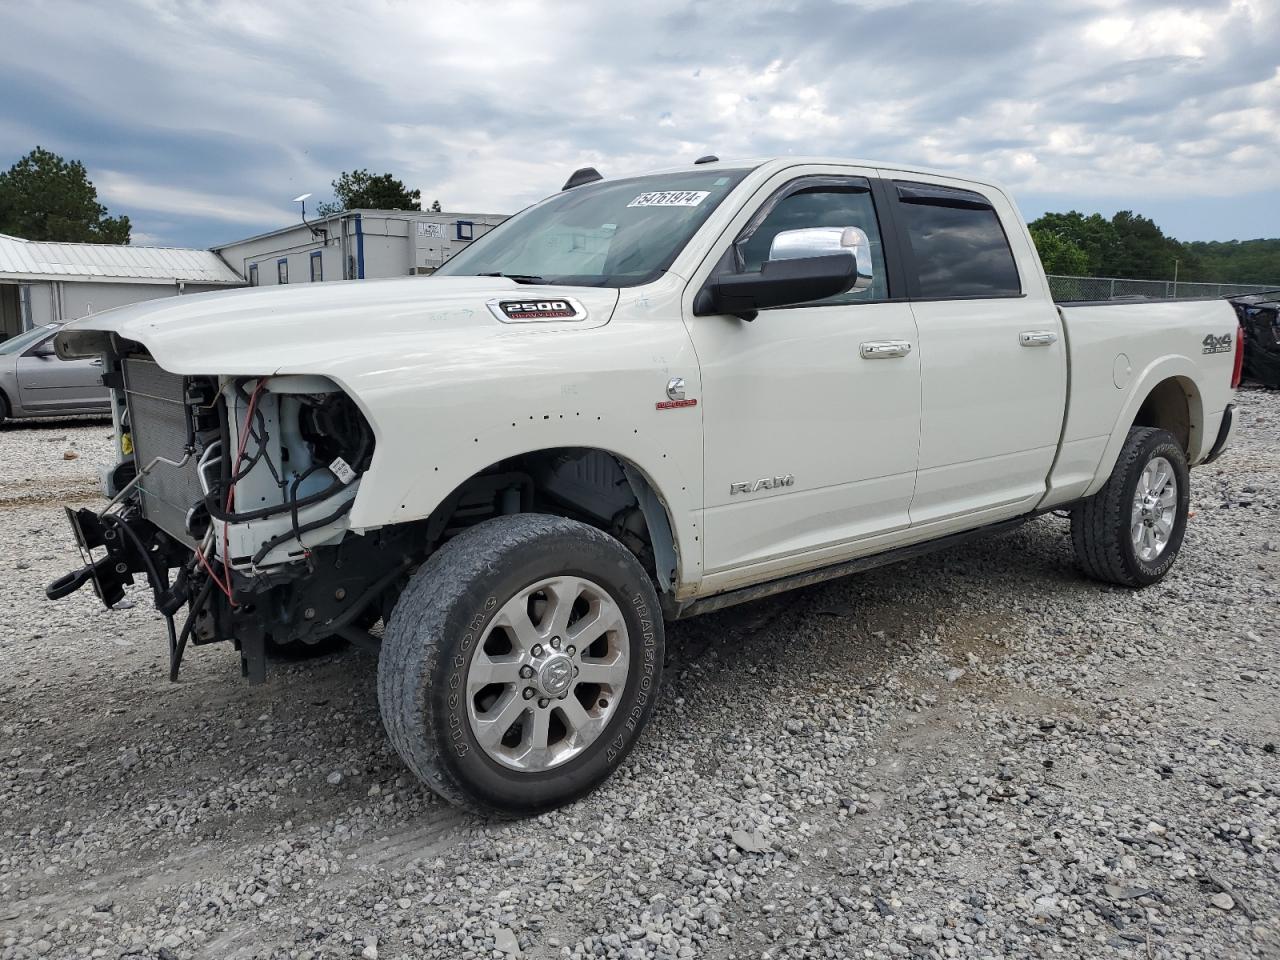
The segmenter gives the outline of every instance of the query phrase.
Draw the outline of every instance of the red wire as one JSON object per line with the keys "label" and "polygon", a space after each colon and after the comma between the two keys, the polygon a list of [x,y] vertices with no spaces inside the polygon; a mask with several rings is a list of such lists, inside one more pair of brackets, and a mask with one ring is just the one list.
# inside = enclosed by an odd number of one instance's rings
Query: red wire
{"label": "red wire", "polygon": [[197,550],[197,557],[200,564],[216,585],[231,599],[231,592],[229,588],[216,574],[205,558],[204,553],[202,548]]}
{"label": "red wire", "polygon": [[[258,399],[265,386],[265,378],[259,380],[249,400],[246,410],[245,418],[241,428],[237,452],[231,471],[231,478],[224,510],[227,514],[231,514],[237,474],[244,455],[249,434],[249,426],[252,421]],[[222,551],[223,567],[228,577],[225,584],[217,578],[200,551],[199,555],[201,564],[226,596],[231,600],[229,551],[227,527],[228,523],[224,521],[222,535]]]}

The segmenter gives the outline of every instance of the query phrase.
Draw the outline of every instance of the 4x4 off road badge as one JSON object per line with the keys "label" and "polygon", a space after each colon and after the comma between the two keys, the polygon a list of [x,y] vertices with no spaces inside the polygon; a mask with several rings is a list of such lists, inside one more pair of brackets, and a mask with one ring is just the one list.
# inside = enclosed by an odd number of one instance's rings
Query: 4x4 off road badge
{"label": "4x4 off road badge", "polygon": [[505,323],[543,322],[562,321],[579,321],[585,319],[587,315],[585,308],[573,298],[519,299],[495,298],[488,301],[487,306],[498,320]]}
{"label": "4x4 off road badge", "polygon": [[1233,342],[1231,334],[1226,334],[1219,336],[1212,334],[1207,334],[1202,342],[1203,350],[1203,354],[1212,354],[1230,352]]}

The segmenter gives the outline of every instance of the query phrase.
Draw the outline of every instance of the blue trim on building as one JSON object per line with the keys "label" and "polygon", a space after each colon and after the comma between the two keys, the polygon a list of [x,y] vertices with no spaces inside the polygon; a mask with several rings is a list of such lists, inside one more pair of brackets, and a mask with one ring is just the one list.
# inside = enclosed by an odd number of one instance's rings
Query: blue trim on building
{"label": "blue trim on building", "polygon": [[318,250],[310,252],[310,282],[317,282],[323,281],[323,263],[322,252]]}
{"label": "blue trim on building", "polygon": [[357,279],[365,279],[365,268],[363,238],[362,224],[361,215],[357,213],[355,216],[355,225],[357,256]]}

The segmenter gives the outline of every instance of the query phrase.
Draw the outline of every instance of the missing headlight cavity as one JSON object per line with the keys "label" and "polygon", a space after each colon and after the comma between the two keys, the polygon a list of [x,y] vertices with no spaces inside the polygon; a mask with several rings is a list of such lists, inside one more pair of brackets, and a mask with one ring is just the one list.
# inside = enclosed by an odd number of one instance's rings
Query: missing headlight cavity
{"label": "missing headlight cavity", "polygon": [[302,397],[298,416],[298,426],[301,437],[310,448],[313,460],[329,465],[341,457],[358,475],[366,470],[372,457],[373,439],[368,422],[350,397],[343,392]]}
{"label": "missing headlight cavity", "polygon": [[233,525],[227,546],[233,565],[283,562],[332,537],[340,539],[345,523],[335,525],[351,508],[358,479],[371,462],[374,434],[354,402],[332,382],[322,377],[283,376],[260,381],[244,378],[224,383],[220,441],[200,459],[205,505],[211,518]]}

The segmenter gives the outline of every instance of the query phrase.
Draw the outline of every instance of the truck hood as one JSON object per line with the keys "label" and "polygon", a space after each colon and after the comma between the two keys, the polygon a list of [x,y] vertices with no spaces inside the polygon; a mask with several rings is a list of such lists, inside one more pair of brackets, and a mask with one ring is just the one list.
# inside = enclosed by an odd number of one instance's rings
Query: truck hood
{"label": "truck hood", "polygon": [[[59,355],[65,358],[104,353],[109,335],[143,344],[161,367],[177,374],[257,375],[319,368],[367,352],[384,356],[429,349],[432,341],[451,346],[490,339],[516,342],[528,335],[607,324],[620,296],[613,288],[522,285],[501,277],[410,277],[253,288],[152,300],[98,313],[66,324],[56,340]],[[573,301],[584,315],[570,319],[546,318],[531,308],[523,320],[499,320],[489,301],[545,302],[558,300]]]}

